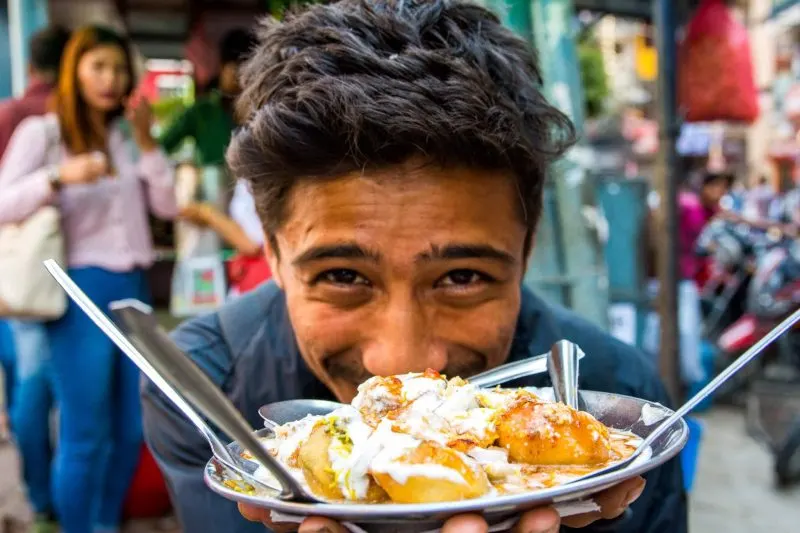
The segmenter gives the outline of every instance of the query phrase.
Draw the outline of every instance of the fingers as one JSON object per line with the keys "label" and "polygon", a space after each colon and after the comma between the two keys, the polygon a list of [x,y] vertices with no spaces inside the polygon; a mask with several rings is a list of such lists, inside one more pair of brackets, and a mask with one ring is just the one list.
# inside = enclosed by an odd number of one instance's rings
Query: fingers
{"label": "fingers", "polygon": [[488,525],[484,519],[479,515],[467,514],[456,516],[447,520],[440,533],[488,533]]}
{"label": "fingers", "polygon": [[253,522],[258,522],[265,523],[270,521],[270,513],[268,510],[239,503],[238,506],[239,511],[246,520]]}
{"label": "fingers", "polygon": [[519,521],[513,529],[513,533],[558,533],[560,528],[561,521],[558,512],[551,508],[543,508],[530,511],[522,515]]}
{"label": "fingers", "polygon": [[297,533],[348,533],[347,529],[339,523],[330,519],[318,517],[311,517],[304,520]]}
{"label": "fingers", "polygon": [[595,496],[594,500],[601,509],[595,512],[569,517],[563,519],[563,524],[572,528],[580,528],[588,526],[598,520],[604,519],[608,520],[616,518],[623,514],[628,507],[641,496],[645,486],[645,479],[638,477],[626,481]]}

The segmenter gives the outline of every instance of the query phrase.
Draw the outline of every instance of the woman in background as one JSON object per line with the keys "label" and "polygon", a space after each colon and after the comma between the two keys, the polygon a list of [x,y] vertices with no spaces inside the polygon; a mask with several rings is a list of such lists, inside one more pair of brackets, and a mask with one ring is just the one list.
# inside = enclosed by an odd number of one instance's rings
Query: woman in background
{"label": "woman in background", "polygon": [[[144,271],[154,260],[147,215],[148,208],[161,218],[173,218],[176,213],[172,167],[150,134],[150,114],[146,105],[132,105],[128,100],[133,84],[133,69],[127,41],[111,31],[100,27],[88,27],[75,32],[65,50],[52,114],[26,119],[13,134],[0,174],[0,224],[22,222],[44,205],[59,206],[66,240],[69,276],[103,309],[113,301],[127,298],[150,299]],[[77,306],[71,303],[64,317],[47,325],[51,346],[54,387],[60,410],[59,436],[53,486],[58,517],[64,533],[93,533],[118,531],[123,501],[137,466],[141,441],[141,417],[138,393],[139,372]],[[132,135],[127,136],[120,120],[124,115],[131,124]]]}

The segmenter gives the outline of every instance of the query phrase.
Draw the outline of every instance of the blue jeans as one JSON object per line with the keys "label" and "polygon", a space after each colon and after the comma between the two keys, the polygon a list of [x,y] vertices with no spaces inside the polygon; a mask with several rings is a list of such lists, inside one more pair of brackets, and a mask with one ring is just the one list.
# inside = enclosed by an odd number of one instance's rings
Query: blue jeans
{"label": "blue jeans", "polygon": [[16,347],[17,356],[11,424],[20,453],[23,478],[28,492],[28,497],[35,512],[42,514],[52,513],[51,483],[52,453],[50,423],[50,416],[53,405],[49,339],[46,325],[40,322],[10,321],[9,325],[11,329]]}
{"label": "blue jeans", "polygon": [[[113,530],[119,526],[123,504],[132,479],[137,468],[142,437],[141,410],[139,396],[139,371],[74,303],[70,302],[65,316],[50,325],[54,385],[60,408],[60,424],[53,485],[57,512],[63,533],[91,533],[93,528]],[[115,273],[94,267],[69,269],[69,275],[101,309],[106,310],[112,301],[134,297],[147,302],[149,298],[144,272]]]}
{"label": "blue jeans", "polygon": [[9,413],[13,402],[14,381],[16,358],[14,344],[10,327],[7,320],[0,320],[0,366],[3,372],[3,388],[4,396],[2,405]]}

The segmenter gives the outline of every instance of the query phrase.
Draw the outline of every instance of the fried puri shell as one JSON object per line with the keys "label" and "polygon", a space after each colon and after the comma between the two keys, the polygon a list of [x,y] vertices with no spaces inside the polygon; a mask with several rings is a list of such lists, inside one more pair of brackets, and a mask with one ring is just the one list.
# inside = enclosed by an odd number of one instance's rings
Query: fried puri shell
{"label": "fried puri shell", "polygon": [[563,404],[557,403],[544,403],[522,398],[515,402],[501,413],[497,420],[498,444],[508,450],[510,461],[533,465],[594,465],[607,462],[610,458],[610,446],[608,429],[588,413],[577,411]]}
{"label": "fried puri shell", "polygon": [[[326,422],[320,422],[312,431],[308,439],[299,445],[297,459],[307,484],[313,493],[326,499],[335,500],[343,499],[343,495],[330,459],[329,450],[334,436]],[[384,491],[376,484],[374,480],[370,479],[365,501],[369,503],[378,503],[386,501],[388,497]]]}
{"label": "fried puri shell", "polygon": [[397,503],[428,503],[456,501],[480,497],[487,493],[490,487],[486,474],[481,468],[472,468],[456,451],[428,442],[423,442],[420,446],[399,458],[396,462],[414,465],[432,464],[451,469],[463,478],[463,483],[435,476],[435,471],[431,469],[431,476],[419,475],[410,475],[401,484],[388,473],[382,472],[372,472],[373,478],[385,491],[391,500]]}

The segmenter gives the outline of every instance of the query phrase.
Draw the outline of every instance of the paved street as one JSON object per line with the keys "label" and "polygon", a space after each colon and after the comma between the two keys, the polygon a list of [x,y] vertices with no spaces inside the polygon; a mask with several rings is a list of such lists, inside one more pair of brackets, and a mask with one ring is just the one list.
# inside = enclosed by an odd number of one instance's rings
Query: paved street
{"label": "paved street", "polygon": [[706,428],[697,478],[691,500],[691,533],[752,533],[756,532],[789,533],[800,531],[800,486],[784,493],[773,489],[772,456],[764,449],[745,434],[743,412],[736,410],[724,410],[719,408],[704,417]]}
{"label": "paved street", "polygon": [[[703,417],[706,428],[698,474],[691,500],[691,533],[752,533],[756,532],[787,533],[797,532],[800,522],[800,488],[785,492],[777,492],[773,487],[771,456],[745,434],[743,415],[740,411],[718,409]],[[13,449],[7,445],[0,448],[0,524],[8,517],[22,524],[29,519],[29,514],[18,482],[16,457]],[[169,521],[133,524],[124,533],[177,532]],[[10,528],[4,532],[0,526],[0,533],[18,533]]]}

